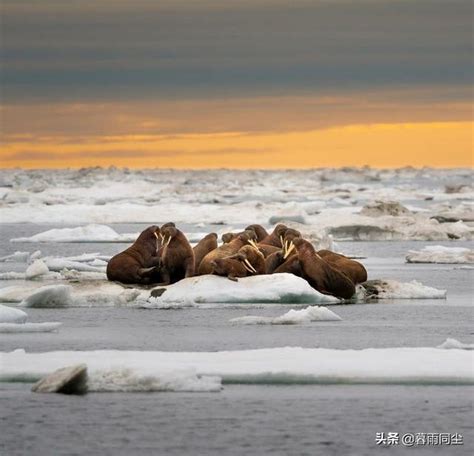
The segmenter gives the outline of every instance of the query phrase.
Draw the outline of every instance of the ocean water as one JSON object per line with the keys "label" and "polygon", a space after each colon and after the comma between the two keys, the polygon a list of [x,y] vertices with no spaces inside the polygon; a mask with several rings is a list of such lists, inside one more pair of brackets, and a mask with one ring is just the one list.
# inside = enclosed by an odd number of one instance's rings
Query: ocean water
{"label": "ocean water", "polygon": [[[380,454],[382,448],[374,443],[376,432],[420,433],[446,432],[463,434],[465,445],[453,447],[416,446],[416,451],[425,454],[472,454],[474,438],[472,429],[474,388],[468,385],[225,385],[220,393],[91,393],[83,398],[30,393],[31,383],[0,383],[0,455],[123,455],[136,454],[197,455],[218,454],[365,455]],[[230,319],[247,315],[278,316],[296,305],[217,306],[207,309],[188,308],[172,310],[103,307],[27,310],[30,322],[59,321],[64,324],[57,333],[0,334],[0,352],[22,348],[29,352],[102,349],[178,351],[213,351],[292,346],[349,349],[396,347],[437,347],[448,337],[474,344],[473,270],[456,265],[424,265],[403,263],[406,251],[441,242],[381,242],[340,242],[339,246],[344,253],[362,256],[371,279],[419,280],[422,284],[448,290],[447,300],[382,300],[369,303],[330,306],[343,320],[284,326],[248,326],[232,324]],[[31,235],[59,225],[3,224],[0,228],[0,247],[3,254],[40,249],[44,255],[66,256],[90,252],[113,254],[123,249],[126,245],[105,243],[55,244],[9,243],[10,238]],[[146,224],[119,224],[111,226],[120,233],[141,231]],[[24,264],[0,263],[0,272],[24,270]],[[401,444],[387,450],[395,455],[409,451]],[[212,231],[216,226],[186,227],[190,231]],[[4,279],[0,287],[22,283]],[[472,242],[456,241],[453,246],[472,246]]]}

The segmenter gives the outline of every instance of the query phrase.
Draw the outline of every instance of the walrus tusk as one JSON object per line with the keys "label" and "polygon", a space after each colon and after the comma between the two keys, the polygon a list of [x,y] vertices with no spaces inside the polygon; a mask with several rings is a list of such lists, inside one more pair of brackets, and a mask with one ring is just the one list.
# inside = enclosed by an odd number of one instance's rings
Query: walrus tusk
{"label": "walrus tusk", "polygon": [[289,247],[286,251],[286,253],[285,253],[283,258],[286,259],[295,248],[295,245],[291,242],[290,241],[290,245]]}
{"label": "walrus tusk", "polygon": [[242,263],[245,269],[249,272],[253,274],[255,272],[253,271],[249,268],[245,262]]}
{"label": "walrus tusk", "polygon": [[161,239],[162,243],[164,239],[164,236],[160,231],[159,235]]}
{"label": "walrus tusk", "polygon": [[251,239],[248,241],[249,245],[251,245],[254,249],[258,250],[258,247],[254,240]]}
{"label": "walrus tusk", "polygon": [[167,240],[167,241],[164,242],[164,246],[167,247],[169,244],[171,240],[171,236],[169,236]]}
{"label": "walrus tusk", "polygon": [[156,231],[155,230],[154,235],[158,241],[159,237]]}
{"label": "walrus tusk", "polygon": [[248,270],[250,269],[250,272],[257,273],[256,269],[253,266],[249,261],[250,260],[246,259],[244,261],[244,266],[247,265],[249,269],[245,268]]}
{"label": "walrus tusk", "polygon": [[280,236],[280,241],[282,248],[284,245],[283,236]]}

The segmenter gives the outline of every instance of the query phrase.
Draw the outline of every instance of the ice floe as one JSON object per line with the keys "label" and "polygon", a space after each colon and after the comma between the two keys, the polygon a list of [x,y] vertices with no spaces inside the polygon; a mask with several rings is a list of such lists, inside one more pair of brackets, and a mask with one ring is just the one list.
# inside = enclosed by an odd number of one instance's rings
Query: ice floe
{"label": "ice floe", "polygon": [[48,230],[29,237],[12,238],[10,242],[58,242],[66,243],[101,242],[134,242],[138,234],[119,234],[109,226],[96,224],[90,224],[90,225],[71,228],[60,228]]}
{"label": "ice floe", "polygon": [[27,262],[30,256],[30,252],[17,251],[12,254],[4,256],[0,258],[0,262]]}
{"label": "ice floe", "polygon": [[449,247],[438,245],[434,246],[427,246],[420,250],[413,250],[409,251],[405,258],[408,263],[433,263],[456,264],[474,263],[474,251],[473,249],[457,247]]}
{"label": "ice floe", "polygon": [[[261,384],[338,384],[343,383],[380,384],[474,384],[474,351],[419,347],[413,348],[388,348],[353,350],[343,350],[319,348],[284,347],[278,348],[236,351],[202,352],[121,351],[117,350],[77,351],[60,351],[40,353],[25,353],[22,349],[0,354],[0,382],[33,382],[57,369],[70,365],[86,363],[90,377],[105,375],[103,371],[130,369],[133,373],[124,377],[149,376],[161,378],[174,371],[188,371],[199,377],[221,377],[222,383]],[[125,379],[124,383],[128,385],[134,380]]]}
{"label": "ice floe", "polygon": [[87,384],[89,391],[98,392],[155,392],[160,391],[213,392],[217,392],[222,389],[221,378],[217,376],[203,376],[197,375],[195,369],[179,369],[162,372],[158,375],[147,374],[128,368],[120,368],[115,368],[93,371],[89,376]]}
{"label": "ice floe", "polygon": [[71,295],[72,287],[68,285],[61,285],[49,285],[41,287],[35,290],[22,301],[20,305],[23,307],[42,308],[56,308],[67,307],[73,304]]}
{"label": "ice floe", "polygon": [[160,297],[147,299],[152,305],[154,301],[158,306],[163,303],[192,301],[196,303],[304,303],[311,304],[340,302],[337,298],[319,293],[310,286],[305,280],[290,274],[275,274],[242,278],[235,282],[223,277],[208,275],[189,278],[167,287]]}
{"label": "ice floe", "polygon": [[28,316],[23,310],[11,307],[0,304],[0,333],[11,333],[34,332],[50,332],[57,329],[62,324],[58,322],[32,323],[27,322]]}
{"label": "ice floe", "polygon": [[446,299],[447,291],[427,286],[415,280],[408,282],[400,282],[393,280],[371,280],[357,286],[357,293],[356,291],[357,300],[378,299]]}
{"label": "ice floe", "polygon": [[0,323],[0,333],[30,333],[47,332],[51,332],[56,330],[63,324],[59,322],[30,323],[26,322],[21,324],[13,323]]}
{"label": "ice floe", "polygon": [[442,344],[438,346],[438,348],[447,349],[453,349],[470,350],[474,350],[474,344],[469,344],[463,343],[455,339],[451,338],[447,338]]}
{"label": "ice floe", "polygon": [[27,313],[22,310],[0,304],[0,323],[4,324],[5,323],[25,323],[27,319]]}
{"label": "ice floe", "polygon": [[342,319],[334,312],[325,307],[319,306],[310,306],[304,309],[296,310],[292,309],[282,315],[276,317],[254,316],[244,316],[231,319],[230,322],[248,325],[264,325],[268,324],[273,325],[290,325],[306,323],[317,321],[339,321]]}

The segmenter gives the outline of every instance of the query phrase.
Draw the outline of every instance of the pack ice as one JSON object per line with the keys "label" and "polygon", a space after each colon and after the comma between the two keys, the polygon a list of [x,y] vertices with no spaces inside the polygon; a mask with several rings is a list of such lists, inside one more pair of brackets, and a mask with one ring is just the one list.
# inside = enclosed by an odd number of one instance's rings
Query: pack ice
{"label": "pack ice", "polygon": [[56,322],[34,323],[28,323],[27,321],[28,315],[23,310],[14,308],[0,304],[0,333],[36,332],[50,332],[60,327],[62,323]]}
{"label": "pack ice", "polygon": [[449,247],[438,245],[434,246],[427,246],[420,250],[410,250],[406,256],[407,263],[432,263],[455,264],[467,264],[474,263],[474,251],[473,249],[457,247]]}
{"label": "pack ice", "polygon": [[[59,368],[80,363],[85,363],[92,378],[102,375],[117,376],[158,379],[171,376],[173,372],[189,372],[197,378],[221,378],[223,383],[256,384],[330,384],[334,383],[391,384],[474,384],[474,351],[470,350],[417,347],[413,348],[390,348],[351,350],[343,350],[318,348],[283,347],[279,348],[234,351],[204,352],[121,351],[117,350],[82,351],[60,351],[41,353],[26,353],[22,350],[0,354],[0,381],[7,382],[17,381],[34,382]],[[106,378],[101,384],[107,383]]]}

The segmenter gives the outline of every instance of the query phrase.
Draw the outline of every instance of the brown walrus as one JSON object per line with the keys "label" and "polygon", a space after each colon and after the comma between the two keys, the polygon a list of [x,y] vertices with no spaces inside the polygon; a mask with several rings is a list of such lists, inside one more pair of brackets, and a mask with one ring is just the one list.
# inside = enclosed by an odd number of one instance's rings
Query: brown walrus
{"label": "brown walrus", "polygon": [[194,253],[192,248],[184,234],[171,223],[167,223],[161,227],[161,234],[163,241],[163,248],[161,258],[161,271],[162,280],[161,285],[167,285],[188,277],[192,277],[195,272],[194,257]]}
{"label": "brown walrus", "polygon": [[217,233],[210,233],[200,240],[197,245],[193,247],[194,254],[195,260],[195,271],[197,271],[201,262],[205,255],[206,255],[210,252],[218,247],[217,238]]}
{"label": "brown walrus", "polygon": [[345,299],[349,299],[355,294],[355,285],[349,277],[339,270],[333,267],[318,255],[311,243],[301,238],[296,238],[292,241],[296,248],[300,265],[303,273],[303,276],[313,288],[322,293],[331,295]]}
{"label": "brown walrus", "polygon": [[246,227],[245,230],[252,230],[256,233],[257,237],[256,242],[258,243],[260,242],[268,236],[269,236],[269,234],[262,225],[257,224],[253,224]]}
{"label": "brown walrus", "polygon": [[161,246],[160,228],[154,225],[149,227],[140,234],[135,242],[127,249],[111,258],[108,262],[106,272],[108,280],[117,281],[128,284],[149,284],[159,280],[155,279],[160,262],[160,258],[158,252]]}
{"label": "brown walrus", "polygon": [[277,224],[279,225],[276,225],[272,233],[266,236],[263,240],[259,242],[259,244],[263,244],[270,245],[277,247],[283,247],[283,236],[288,227],[282,224]]}
{"label": "brown walrus", "polygon": [[213,269],[213,274],[221,276],[225,276],[229,279],[235,281],[239,278],[247,276],[248,272],[242,261],[228,257],[226,258],[216,258],[210,262]]}
{"label": "brown walrus", "polygon": [[355,285],[367,281],[368,276],[367,271],[364,266],[360,263],[345,256],[328,250],[320,250],[316,253],[332,266],[338,269],[348,276],[352,280]]}
{"label": "brown walrus", "polygon": [[250,245],[245,245],[235,254],[228,258],[237,260],[243,264],[248,273],[247,275],[258,275],[266,273],[265,263],[265,259],[262,253],[254,247]]}
{"label": "brown walrus", "polygon": [[225,243],[216,249],[212,251],[205,255],[201,262],[199,266],[198,273],[200,275],[208,274],[212,274],[214,269],[213,265],[211,264],[215,259],[220,258],[225,258],[230,256],[236,253],[242,247],[247,244],[249,240],[254,240],[256,236],[255,232],[251,231],[244,231],[238,235],[228,243]]}
{"label": "brown walrus", "polygon": [[222,242],[225,244],[230,242],[238,236],[238,233],[233,233],[229,232],[227,233],[223,233],[221,237]]}

